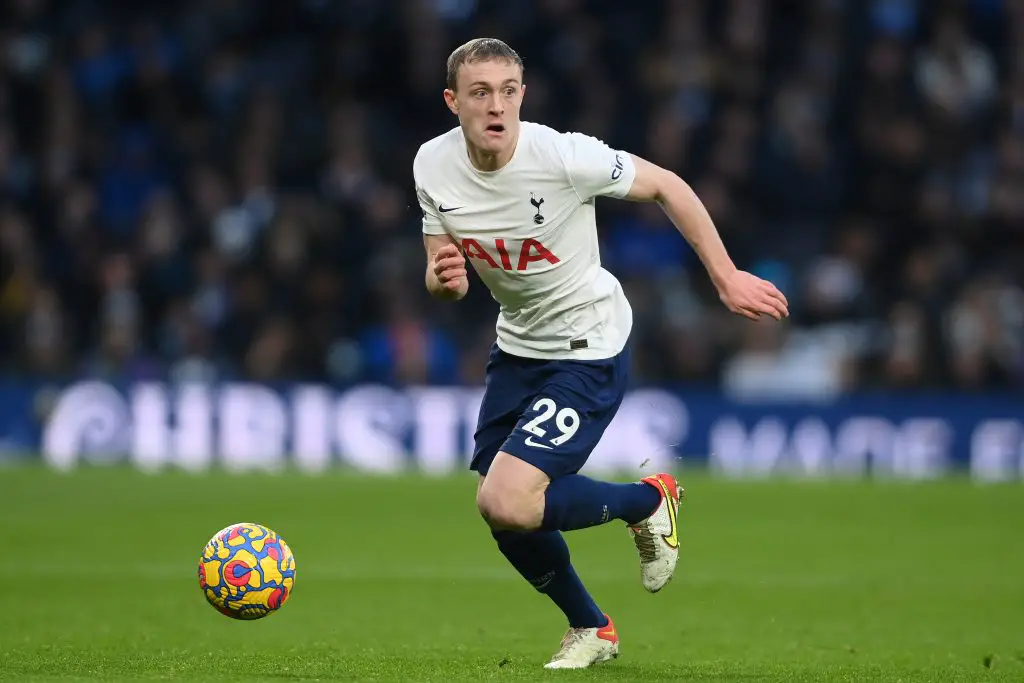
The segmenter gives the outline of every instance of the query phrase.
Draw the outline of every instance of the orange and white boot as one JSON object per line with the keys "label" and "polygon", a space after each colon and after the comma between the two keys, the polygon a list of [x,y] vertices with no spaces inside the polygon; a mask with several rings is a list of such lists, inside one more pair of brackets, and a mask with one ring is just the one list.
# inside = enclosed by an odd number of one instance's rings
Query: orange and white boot
{"label": "orange and white boot", "polygon": [[583,669],[597,663],[617,658],[619,647],[619,637],[612,620],[606,615],[609,624],[599,628],[570,628],[561,641],[560,649],[543,668],[549,669]]}
{"label": "orange and white boot", "polygon": [[660,473],[640,480],[653,486],[660,492],[662,500],[651,516],[635,525],[627,527],[634,541],[640,559],[642,583],[646,590],[653,593],[660,590],[672,579],[678,559],[679,543],[677,514],[684,491],[671,474]]}

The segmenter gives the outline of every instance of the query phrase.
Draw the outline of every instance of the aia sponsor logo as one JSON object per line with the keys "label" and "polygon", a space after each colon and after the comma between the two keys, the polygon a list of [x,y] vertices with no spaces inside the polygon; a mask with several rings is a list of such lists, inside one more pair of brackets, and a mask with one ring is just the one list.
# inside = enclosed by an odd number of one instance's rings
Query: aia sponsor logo
{"label": "aia sponsor logo", "polygon": [[530,238],[523,241],[517,246],[513,243],[507,246],[505,238],[494,239],[493,254],[480,241],[470,238],[464,238],[461,243],[465,257],[487,264],[490,268],[501,268],[508,271],[525,271],[530,263],[540,261],[546,261],[552,264],[557,264],[560,260],[538,240]]}

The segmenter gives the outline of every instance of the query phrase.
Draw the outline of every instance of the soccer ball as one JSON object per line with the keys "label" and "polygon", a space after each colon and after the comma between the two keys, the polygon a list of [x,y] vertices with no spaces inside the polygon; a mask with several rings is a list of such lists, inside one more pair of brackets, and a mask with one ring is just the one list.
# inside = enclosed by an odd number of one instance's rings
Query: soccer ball
{"label": "soccer ball", "polygon": [[291,549],[277,533],[261,525],[253,523],[238,523],[221,530],[211,538],[205,547],[199,561],[198,576],[200,586],[208,602],[221,613],[235,619],[253,620],[262,618],[283,607],[293,588],[295,576],[295,561]]}

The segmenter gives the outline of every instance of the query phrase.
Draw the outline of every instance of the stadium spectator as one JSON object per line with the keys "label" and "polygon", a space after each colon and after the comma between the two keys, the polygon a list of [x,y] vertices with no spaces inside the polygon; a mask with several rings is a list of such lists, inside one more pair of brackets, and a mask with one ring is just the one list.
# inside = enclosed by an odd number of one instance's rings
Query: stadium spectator
{"label": "stadium spectator", "polygon": [[729,392],[814,397],[871,386],[988,388],[1024,386],[1024,61],[1024,4],[1007,0],[873,1],[657,0],[639,3],[532,0],[512,4],[431,0],[196,1],[183,3],[16,0],[0,11],[0,342],[7,372],[102,376],[414,382],[478,381],[477,365],[493,338],[493,303],[479,285],[460,306],[436,306],[423,291],[419,217],[412,192],[411,163],[417,143],[454,124],[440,97],[444,74],[434,69],[453,47],[470,37],[494,33],[518,47],[526,62],[525,118],[593,134],[677,170],[698,189],[742,267],[769,274],[789,295],[792,317],[785,327],[748,326],[721,313],[689,250],[658,212],[642,206],[599,204],[606,263],[623,281],[635,309],[636,368],[639,380],[723,385]]}

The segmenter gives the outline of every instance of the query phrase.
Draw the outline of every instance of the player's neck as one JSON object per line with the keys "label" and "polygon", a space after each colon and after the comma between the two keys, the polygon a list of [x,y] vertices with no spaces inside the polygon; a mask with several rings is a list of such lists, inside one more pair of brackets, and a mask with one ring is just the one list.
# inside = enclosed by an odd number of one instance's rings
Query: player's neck
{"label": "player's neck", "polygon": [[502,168],[510,162],[515,152],[518,141],[518,133],[516,137],[507,148],[499,152],[494,153],[483,150],[467,141],[467,152],[471,163],[476,170],[483,172],[491,172],[496,171]]}

